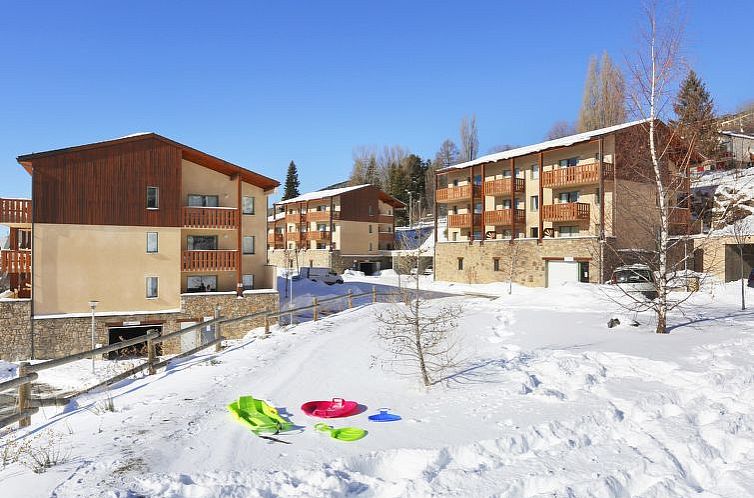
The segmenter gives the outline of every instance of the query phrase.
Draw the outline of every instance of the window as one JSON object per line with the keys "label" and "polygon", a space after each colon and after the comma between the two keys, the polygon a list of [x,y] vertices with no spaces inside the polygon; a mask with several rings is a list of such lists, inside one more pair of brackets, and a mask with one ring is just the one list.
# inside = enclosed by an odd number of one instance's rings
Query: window
{"label": "window", "polygon": [[458,270],[463,270],[464,268],[464,259],[463,257],[459,257],[458,259],[457,257],[457,266]]}
{"label": "window", "polygon": [[219,207],[219,197],[215,195],[188,194],[188,205],[196,207]]}
{"label": "window", "polygon": [[255,236],[244,236],[242,246],[243,244],[243,254],[255,254]]}
{"label": "window", "polygon": [[458,187],[459,185],[459,181],[458,179],[454,179],[452,183],[453,187]]}
{"label": "window", "polygon": [[500,258],[496,257],[494,258],[493,259],[493,271],[500,271]]}
{"label": "window", "polygon": [[159,209],[159,188],[150,186],[151,187],[147,187],[147,209]]}
{"label": "window", "polygon": [[601,198],[599,186],[596,190],[595,195],[595,204],[599,206],[601,202]]}
{"label": "window", "polygon": [[243,288],[245,290],[252,290],[254,287],[254,275],[252,274],[246,274],[242,276]]}
{"label": "window", "polygon": [[373,243],[370,242],[369,245],[369,251],[372,251],[373,249]]}
{"label": "window", "polygon": [[509,170],[504,170],[503,173],[503,177],[506,178],[510,178],[511,176],[511,171]]}
{"label": "window", "polygon": [[530,178],[533,179],[538,179],[539,177],[539,166],[537,164],[530,166]]}
{"label": "window", "polygon": [[324,205],[320,205],[316,206],[316,211],[318,212],[322,212],[326,211],[326,206]]}
{"label": "window", "polygon": [[538,211],[539,203],[538,195],[534,195],[536,196],[530,196],[530,210],[533,211]]}
{"label": "window", "polygon": [[578,202],[579,195],[579,191],[574,191],[570,192],[561,192],[558,197],[560,203],[567,203]]}
{"label": "window", "polygon": [[373,205],[370,204],[368,207],[368,214],[369,216],[373,216],[373,210],[374,212]]}
{"label": "window", "polygon": [[506,209],[510,209],[511,207],[511,200],[509,199],[504,199],[503,202],[503,208]]}
{"label": "window", "polygon": [[317,231],[321,233],[324,232],[328,231],[328,225],[323,223],[318,223],[317,226]]}
{"label": "window", "polygon": [[147,232],[147,242],[146,253],[158,253],[158,232]]}
{"label": "window", "polygon": [[242,214],[247,215],[251,215],[255,214],[255,198],[252,196],[242,196]]}
{"label": "window", "polygon": [[373,233],[373,229],[371,224],[369,225],[368,226],[368,233]]}
{"label": "window", "polygon": [[515,168],[514,173],[516,178],[520,178],[522,173],[522,170],[519,168]]}
{"label": "window", "polygon": [[530,237],[533,238],[538,238],[538,227],[530,227]]}
{"label": "window", "polygon": [[187,279],[187,292],[211,292],[217,290],[217,276],[210,275],[208,276],[189,276]]}
{"label": "window", "polygon": [[559,167],[562,168],[572,167],[577,165],[579,160],[579,157],[571,157],[573,158],[564,159],[559,161]]}
{"label": "window", "polygon": [[481,202],[477,202],[474,206],[474,213],[477,214],[481,214],[483,211],[483,205]]}
{"label": "window", "polygon": [[473,181],[474,179],[474,186],[481,186],[482,184],[482,176],[480,175],[475,175]]}
{"label": "window", "polygon": [[146,277],[146,297],[150,299],[158,297],[158,277],[151,276],[153,277]]}
{"label": "window", "polygon": [[579,230],[577,226],[562,226],[560,227],[559,228],[559,236],[562,237],[573,237],[578,236],[579,232]]}
{"label": "window", "polygon": [[452,241],[457,241],[458,234],[459,233],[454,231],[453,233],[452,231]]}
{"label": "window", "polygon": [[195,235],[193,236],[187,236],[187,249],[191,251],[192,250],[217,250],[218,246],[218,236],[207,236]]}

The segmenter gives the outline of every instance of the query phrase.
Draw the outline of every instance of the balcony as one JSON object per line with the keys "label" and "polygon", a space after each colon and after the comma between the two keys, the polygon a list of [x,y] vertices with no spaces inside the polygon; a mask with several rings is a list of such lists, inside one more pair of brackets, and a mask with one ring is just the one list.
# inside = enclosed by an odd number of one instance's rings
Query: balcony
{"label": "balcony", "polygon": [[377,222],[380,224],[385,224],[392,225],[394,222],[394,217],[395,216],[381,213],[378,216]]}
{"label": "balcony", "polygon": [[238,266],[238,251],[234,250],[192,250],[188,251],[183,251],[182,255],[181,270],[185,272],[231,271],[235,271]]}
{"label": "balcony", "polygon": [[[485,195],[511,195],[511,191],[512,183],[511,178],[504,178],[488,181],[486,181],[484,185],[484,191]],[[525,180],[521,178],[515,178],[515,192],[525,192]]]}
{"label": "balcony", "polygon": [[0,274],[6,273],[11,274],[26,274],[31,273],[31,268],[32,256],[31,251],[25,250],[2,250],[0,253]]}
{"label": "balcony", "polygon": [[[500,209],[502,210],[488,211],[484,212],[484,219],[485,225],[504,226],[512,226],[513,209]],[[517,224],[524,224],[526,216],[525,210],[521,209],[515,209],[515,220]]]}
{"label": "balcony", "polygon": [[200,207],[191,207],[187,206],[182,208],[182,219],[184,228],[207,229],[229,230],[238,228],[239,222],[238,210],[234,208]]}
{"label": "balcony", "polygon": [[573,203],[565,203],[546,205],[542,205],[543,213],[543,217],[544,221],[559,222],[580,221],[589,220],[590,214],[590,205],[586,203],[571,202]]}
{"label": "balcony", "polygon": [[307,222],[318,222],[329,221],[332,212],[332,218],[335,220],[339,219],[340,211],[311,211],[307,213],[305,218]]}
{"label": "balcony", "polygon": [[[599,183],[599,178],[600,164],[597,162],[592,163],[546,171],[542,171],[541,181],[544,188],[553,188],[586,185]],[[603,168],[605,180],[611,181],[613,174],[613,165],[609,163],[603,163]]]}
{"label": "balcony", "polygon": [[395,236],[394,232],[379,232],[378,235],[378,241],[381,242],[386,242],[390,243],[394,242],[395,238]]}
{"label": "balcony", "polygon": [[330,241],[330,231],[310,231],[306,233],[306,240],[311,241]]}
{"label": "balcony", "polygon": [[481,186],[473,186],[473,190],[471,185],[463,185],[463,186],[443,188],[444,189],[438,189],[436,193],[436,198],[437,202],[449,202],[463,200],[470,200],[473,192],[474,197],[477,197],[481,195]]}
{"label": "balcony", "polygon": [[471,227],[472,221],[475,227],[481,227],[482,221],[482,214],[474,214],[472,219],[472,214],[448,214],[448,227],[453,228],[467,228]]}
{"label": "balcony", "polygon": [[26,227],[31,225],[31,200],[27,199],[4,199],[0,198],[0,224],[15,227]]}
{"label": "balcony", "polygon": [[307,220],[306,214],[297,212],[291,213],[286,212],[285,219],[286,223],[290,223],[297,224],[303,223]]}
{"label": "balcony", "polygon": [[273,234],[268,234],[267,240],[268,244],[271,248],[284,248],[284,238],[282,233],[277,233]]}
{"label": "balcony", "polygon": [[668,221],[670,225],[681,226],[685,226],[691,224],[691,213],[689,208],[674,207],[669,209],[669,219]]}

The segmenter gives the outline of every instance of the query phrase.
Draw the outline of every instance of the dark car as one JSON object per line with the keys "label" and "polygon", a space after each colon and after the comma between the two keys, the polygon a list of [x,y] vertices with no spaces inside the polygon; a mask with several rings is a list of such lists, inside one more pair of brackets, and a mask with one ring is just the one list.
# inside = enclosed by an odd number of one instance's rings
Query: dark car
{"label": "dark car", "polygon": [[752,269],[749,275],[748,280],[747,286],[750,287],[754,288],[754,269]]}

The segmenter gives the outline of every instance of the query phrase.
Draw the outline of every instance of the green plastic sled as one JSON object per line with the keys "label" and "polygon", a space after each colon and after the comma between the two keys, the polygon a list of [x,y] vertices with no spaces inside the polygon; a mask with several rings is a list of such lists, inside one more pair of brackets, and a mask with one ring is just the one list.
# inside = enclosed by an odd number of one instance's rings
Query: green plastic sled
{"label": "green plastic sled", "polygon": [[358,440],[366,436],[367,431],[359,428],[347,427],[336,429],[324,423],[318,423],[313,427],[320,432],[329,432],[332,438],[343,441],[349,442]]}
{"label": "green plastic sled", "polygon": [[255,434],[264,433],[277,433],[289,430],[293,424],[281,417],[276,409],[262,400],[256,399],[251,396],[240,396],[238,400],[228,405],[228,409],[235,418],[249,427]]}

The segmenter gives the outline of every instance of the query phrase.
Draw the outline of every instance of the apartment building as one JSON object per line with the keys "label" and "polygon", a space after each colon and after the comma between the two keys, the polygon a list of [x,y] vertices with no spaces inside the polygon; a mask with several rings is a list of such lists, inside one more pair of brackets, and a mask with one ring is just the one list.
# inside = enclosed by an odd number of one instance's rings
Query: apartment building
{"label": "apartment building", "polygon": [[[436,177],[436,214],[447,217],[447,229],[440,236],[435,248],[435,275],[438,280],[473,282],[513,281],[528,286],[554,286],[566,281],[598,282],[609,278],[614,261],[609,257],[622,250],[631,251],[652,250],[654,238],[634,214],[656,201],[655,188],[648,180],[652,176],[638,151],[647,121],[636,121],[493,154],[438,171]],[[687,193],[670,209],[674,231],[684,232],[691,220]]]}
{"label": "apartment building", "polygon": [[[91,347],[89,324],[90,302],[96,302],[97,341],[102,344],[141,334],[147,328],[159,328],[166,332],[213,316],[217,307],[226,316],[236,316],[264,309],[277,309],[274,270],[267,265],[265,246],[267,198],[279,182],[154,133],[144,133],[113,140],[19,156],[16,160],[31,174],[32,199],[0,199],[0,223],[10,227],[9,249],[2,252],[0,271],[8,274],[14,299],[3,302],[15,322],[23,324],[27,314],[28,332],[4,344],[0,354],[8,358],[14,350],[20,356],[55,357]],[[222,331],[228,337],[252,328],[245,323],[239,329]],[[190,350],[191,343],[173,347]]]}
{"label": "apartment building", "polygon": [[391,257],[384,253],[395,249],[395,225],[394,210],[406,208],[403,203],[372,185],[367,184],[312,192],[274,204],[273,214],[268,218],[268,260],[279,267],[299,267],[303,266],[328,267],[340,272],[347,268],[357,267],[368,273],[390,266]]}

